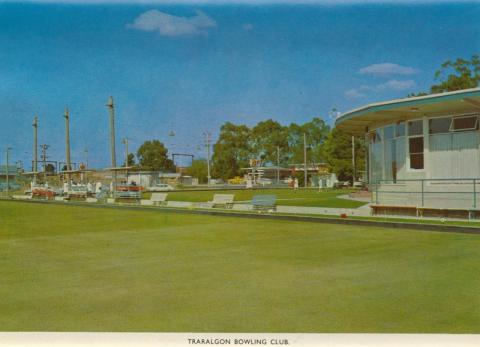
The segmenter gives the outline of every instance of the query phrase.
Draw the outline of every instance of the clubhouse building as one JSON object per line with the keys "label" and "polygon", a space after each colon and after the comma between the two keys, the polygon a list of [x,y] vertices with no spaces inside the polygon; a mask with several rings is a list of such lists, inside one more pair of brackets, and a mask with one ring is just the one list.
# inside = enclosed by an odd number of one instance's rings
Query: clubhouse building
{"label": "clubhouse building", "polygon": [[348,112],[340,116],[336,122],[336,127],[355,136],[364,136],[368,146],[367,165],[369,187],[372,192],[373,209],[375,213],[429,215],[452,217],[480,217],[480,133],[479,128],[480,106],[480,88],[463,90],[395,100],[371,104]]}

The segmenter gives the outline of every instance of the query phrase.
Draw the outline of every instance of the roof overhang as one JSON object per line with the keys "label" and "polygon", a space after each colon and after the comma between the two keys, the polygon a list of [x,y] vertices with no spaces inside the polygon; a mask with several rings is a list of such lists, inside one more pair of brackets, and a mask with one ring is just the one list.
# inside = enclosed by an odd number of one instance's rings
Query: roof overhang
{"label": "roof overhang", "polygon": [[423,117],[462,114],[480,112],[480,88],[474,88],[451,92],[447,92],[439,94],[433,94],[425,96],[393,100],[385,102],[369,104],[363,107],[346,112],[337,119],[335,123],[335,127],[353,135],[361,135],[366,133],[370,129],[378,127],[387,124]]}

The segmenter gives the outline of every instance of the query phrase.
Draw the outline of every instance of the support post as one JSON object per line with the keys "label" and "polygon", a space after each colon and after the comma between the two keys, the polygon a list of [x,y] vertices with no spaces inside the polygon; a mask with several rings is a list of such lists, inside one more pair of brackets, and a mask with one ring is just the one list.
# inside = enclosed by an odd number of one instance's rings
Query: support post
{"label": "support post", "polygon": [[36,116],[35,115],[33,124],[34,132],[33,155],[34,155],[33,166],[32,170],[33,172],[33,182],[35,186],[37,180],[38,162],[38,116]]}
{"label": "support post", "polygon": [[113,98],[114,97],[110,96],[106,106],[108,107],[109,114],[110,128],[110,143],[111,155],[112,177],[112,189],[113,187],[112,197],[115,198],[116,182],[117,177],[116,176],[116,163],[115,140],[115,122],[114,103]]}
{"label": "support post", "polygon": [[421,179],[421,202],[423,208],[424,206],[424,179]]}
{"label": "support post", "polygon": [[306,137],[306,133],[304,133],[304,187],[307,187],[308,180],[307,169],[307,150]]}
{"label": "support post", "polygon": [[[70,143],[69,122],[69,111],[67,107],[65,107],[64,115],[65,121],[65,145],[66,163],[67,171],[71,171],[72,170],[70,153]],[[70,191],[71,189],[71,174],[67,172],[66,178],[67,176],[67,183]]]}

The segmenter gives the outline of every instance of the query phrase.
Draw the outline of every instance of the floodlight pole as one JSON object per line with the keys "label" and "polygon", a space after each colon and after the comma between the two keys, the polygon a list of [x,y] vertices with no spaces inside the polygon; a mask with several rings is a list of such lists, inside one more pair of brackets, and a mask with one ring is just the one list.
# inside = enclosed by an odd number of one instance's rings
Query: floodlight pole
{"label": "floodlight pole", "polygon": [[[122,143],[125,144],[125,168],[129,167],[128,166],[128,148],[129,140],[126,136],[124,139],[123,137]],[[127,186],[128,184],[128,171],[127,168],[125,172],[126,180]]]}
{"label": "floodlight pole", "polygon": [[85,159],[85,169],[88,169],[88,149],[86,148],[84,149]]}
{"label": "floodlight pole", "polygon": [[204,134],[206,138],[207,156],[207,183],[209,187],[210,185],[211,178],[210,169],[210,151],[211,133],[207,131]]}
{"label": "floodlight pole", "polygon": [[[66,157],[67,171],[71,171],[72,167],[71,167],[70,146],[70,142],[69,121],[69,111],[67,107],[65,107],[64,115],[65,121],[65,141],[66,145],[65,149],[66,153]],[[70,173],[67,173],[67,180],[69,189],[71,189],[71,178]]]}
{"label": "floodlight pole", "polygon": [[308,177],[307,172],[307,148],[306,137],[306,133],[304,133],[304,186],[307,187],[307,181]]}
{"label": "floodlight pole", "polygon": [[356,180],[356,173],[355,156],[355,138],[356,137],[352,136],[352,168],[353,178],[352,187]]}
{"label": "floodlight pole", "polygon": [[33,181],[34,185],[35,185],[37,180],[38,162],[38,117],[36,116],[35,115],[33,124],[34,132],[34,142],[33,147],[34,153],[34,157],[33,174],[34,172]]}
{"label": "floodlight pole", "polygon": [[280,174],[279,170],[280,164],[280,148],[281,147],[277,146],[277,184],[279,183],[280,179]]}
{"label": "floodlight pole", "polygon": [[114,108],[114,103],[113,98],[114,97],[110,96],[106,105],[107,106],[109,111],[110,129],[110,136],[111,158],[111,165],[113,170],[112,173],[112,181],[113,193],[113,197],[115,197],[116,181],[116,164],[115,141],[115,124],[114,117],[115,119]]}
{"label": "floodlight pole", "polygon": [[12,148],[11,147],[7,147],[6,150],[6,194],[8,198],[9,188],[9,152]]}

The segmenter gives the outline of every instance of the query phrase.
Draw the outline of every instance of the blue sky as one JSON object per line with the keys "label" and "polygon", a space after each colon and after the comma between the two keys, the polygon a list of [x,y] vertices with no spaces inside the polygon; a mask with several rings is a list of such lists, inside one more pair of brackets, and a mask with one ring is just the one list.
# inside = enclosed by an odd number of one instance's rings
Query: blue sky
{"label": "blue sky", "polygon": [[[410,92],[426,91],[433,82],[434,72],[444,60],[470,56],[480,51],[480,2],[431,2],[396,1],[379,3],[375,1],[341,1],[339,6],[330,1],[307,1],[302,5],[292,5],[287,1],[242,1],[226,5],[204,1],[183,1],[101,2],[92,0],[85,2],[54,4],[42,0],[20,3],[0,2],[0,111],[2,122],[0,129],[0,148],[11,146],[14,160],[30,161],[32,154],[32,117],[39,113],[39,141],[50,145],[51,159],[64,160],[64,137],[63,109],[67,104],[71,113],[72,154],[74,161],[82,161],[84,148],[88,148],[90,165],[98,167],[109,164],[107,111],[105,105],[109,95],[113,95],[117,104],[117,153],[119,163],[123,160],[122,137],[129,137],[133,151],[146,139],[159,139],[166,143],[171,152],[185,152],[203,156],[202,133],[208,129],[216,137],[221,124],[227,121],[252,125],[261,120],[272,118],[284,124],[305,122],[314,117],[322,117],[329,121],[328,115],[333,107],[343,112],[367,103],[406,96]],[[173,138],[167,135],[172,129],[176,134]],[[0,160],[5,161],[2,149]]]}

